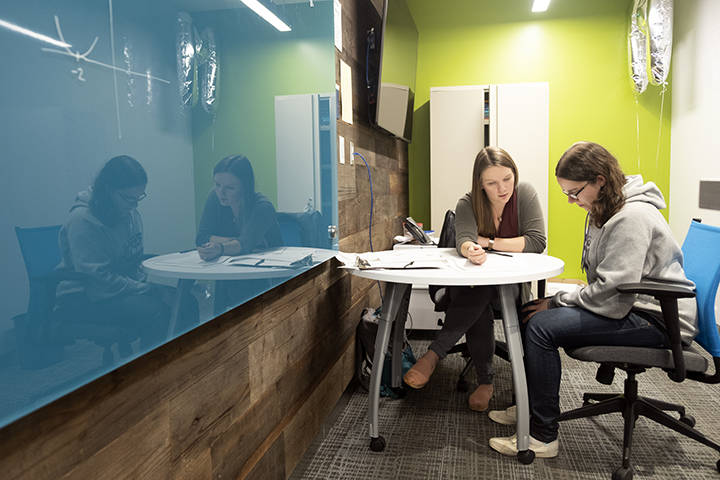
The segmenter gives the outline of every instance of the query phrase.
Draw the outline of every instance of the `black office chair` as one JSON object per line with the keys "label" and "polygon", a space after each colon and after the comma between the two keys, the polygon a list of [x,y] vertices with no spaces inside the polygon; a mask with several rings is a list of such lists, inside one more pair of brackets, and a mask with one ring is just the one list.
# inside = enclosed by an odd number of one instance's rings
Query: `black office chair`
{"label": "black office chair", "polygon": [[[628,373],[623,394],[583,394],[583,407],[563,413],[556,420],[563,421],[615,412],[621,412],[624,418],[624,429],[622,465],[613,472],[612,480],[631,480],[633,475],[630,462],[630,455],[634,428],[637,418],[642,415],[720,452],[720,445],[694,429],[695,419],[687,414],[683,406],[639,396],[636,375],[654,367],[664,369],[675,383],[688,379],[711,384],[720,383],[720,339],[714,313],[716,293],[720,282],[720,228],[706,225],[693,221],[683,245],[685,275],[696,284],[696,291],[669,285],[650,283],[625,284],[617,287],[621,293],[650,295],[660,301],[670,346],[666,349],[656,348],[602,346],[583,347],[565,350],[570,357],[583,361],[600,363],[596,379],[603,384],[612,384],[614,369],[619,368]],[[698,324],[700,331],[694,341],[713,356],[715,374],[707,374],[708,362],[695,343],[691,346],[683,346],[680,338],[677,299],[695,297],[697,302]],[[679,412],[679,418],[672,417],[664,411]],[[720,460],[716,466],[720,472]]]}
{"label": "black office chair", "polygon": [[[438,241],[438,247],[445,248],[456,248],[455,221],[455,210],[448,210],[445,215],[440,235]],[[469,354],[468,347],[466,342],[462,342],[457,344],[448,351],[448,354],[460,353],[464,357],[468,359],[458,379],[457,386],[457,390],[463,392],[468,392],[468,387],[466,377],[473,364],[472,359]],[[440,286],[429,286],[429,293],[434,305],[434,311],[439,312],[445,312],[448,308],[451,301],[448,287]],[[500,341],[496,341],[495,346],[495,355],[509,362],[509,356],[506,342]],[[546,280],[539,280],[537,286],[539,299],[545,296]],[[502,319],[501,311],[493,309],[495,319]]]}
{"label": "black office chair", "polygon": [[113,363],[112,346],[117,343],[120,356],[126,357],[132,354],[130,342],[139,337],[126,329],[106,325],[55,321],[55,297],[58,284],[63,280],[73,280],[82,279],[83,275],[73,272],[54,272],[55,267],[62,261],[58,240],[61,225],[32,228],[15,228],[29,281],[29,300],[27,313],[14,317],[15,330],[21,367],[28,369],[41,369],[63,360],[64,356],[64,347],[73,343],[77,339],[86,339],[104,348],[102,356],[104,366]]}

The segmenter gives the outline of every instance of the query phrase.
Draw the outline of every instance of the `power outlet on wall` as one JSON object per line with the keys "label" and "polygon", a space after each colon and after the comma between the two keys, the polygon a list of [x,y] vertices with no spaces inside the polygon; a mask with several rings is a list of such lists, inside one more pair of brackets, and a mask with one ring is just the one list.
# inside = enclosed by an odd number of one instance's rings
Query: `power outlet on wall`
{"label": "power outlet on wall", "polygon": [[354,165],[354,144],[351,140],[349,143],[349,151],[350,155],[349,159],[350,161],[350,165]]}

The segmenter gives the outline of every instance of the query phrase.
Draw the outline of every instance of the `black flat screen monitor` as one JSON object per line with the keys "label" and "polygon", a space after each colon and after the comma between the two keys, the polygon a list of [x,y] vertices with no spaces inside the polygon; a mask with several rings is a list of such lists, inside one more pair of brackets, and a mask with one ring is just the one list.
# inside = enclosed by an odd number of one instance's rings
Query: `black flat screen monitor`
{"label": "black flat screen monitor", "polygon": [[376,103],[373,120],[371,108],[371,118],[376,126],[406,142],[411,142],[418,48],[418,31],[405,0],[383,0],[382,28],[379,40],[379,63],[376,86]]}

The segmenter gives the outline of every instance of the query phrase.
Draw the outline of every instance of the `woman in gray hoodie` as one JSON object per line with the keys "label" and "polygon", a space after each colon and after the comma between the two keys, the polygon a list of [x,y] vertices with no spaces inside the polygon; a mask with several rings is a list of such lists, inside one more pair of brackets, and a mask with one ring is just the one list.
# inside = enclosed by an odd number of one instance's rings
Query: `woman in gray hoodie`
{"label": "woman in gray hoodie", "polygon": [[[58,239],[63,261],[55,270],[83,274],[76,280],[64,281],[58,286],[56,318],[62,322],[110,325],[128,333],[130,340],[141,337],[143,349],[157,345],[166,336],[171,310],[165,300],[174,297],[169,288],[150,283],[141,266],[144,255],[142,218],[136,208],[146,195],[147,176],[142,166],[130,156],[118,156],[109,160],[97,175],[91,188],[78,194],[68,219],[61,229]],[[198,305],[194,297],[183,300],[179,322],[185,329],[192,323],[197,323]]]}
{"label": "woman in gray hoodie", "polygon": [[[619,293],[615,288],[621,284],[648,281],[667,283],[694,288],[694,284],[684,276],[682,252],[669,227],[659,210],[666,207],[661,191],[652,182],[644,183],[640,175],[625,177],[616,158],[600,145],[583,141],[572,146],[563,154],[556,167],[556,178],[570,204],[574,203],[588,212],[583,246],[582,267],[587,276],[588,286],[572,292],[561,292],[552,297],[532,302],[524,307],[525,319],[524,349],[531,419],[530,426],[530,447],[537,457],[556,457],[558,452],[559,391],[561,376],[561,362],[558,349],[597,345],[638,346],[647,347],[667,345],[659,302],[650,296]],[[690,344],[697,333],[695,299],[680,299],[679,307],[683,343]],[[517,455],[516,437],[490,438],[490,447],[507,455]],[[490,419],[508,425],[512,407],[507,411],[491,412]]]}

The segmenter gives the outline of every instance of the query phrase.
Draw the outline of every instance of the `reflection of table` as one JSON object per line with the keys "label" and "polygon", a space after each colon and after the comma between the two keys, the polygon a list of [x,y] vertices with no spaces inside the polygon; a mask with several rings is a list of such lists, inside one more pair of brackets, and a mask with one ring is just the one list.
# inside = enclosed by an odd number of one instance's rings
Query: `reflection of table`
{"label": "reflection of table", "polygon": [[[369,260],[371,266],[398,268],[414,262],[405,269],[367,269],[351,268],[351,273],[360,277],[387,282],[376,341],[370,385],[368,418],[372,450],[379,451],[385,448],[385,439],[379,435],[378,420],[379,396],[382,369],[393,322],[395,326],[393,334],[393,352],[402,352],[403,332],[412,284],[421,285],[497,285],[500,295],[504,329],[512,368],[517,410],[517,432],[519,459],[524,463],[531,463],[535,455],[529,448],[529,414],[526,382],[521,341],[516,306],[511,286],[518,283],[544,279],[560,274],[564,268],[564,262],[556,258],[539,254],[512,254],[512,257],[489,255],[486,264],[479,266],[470,263],[453,249],[442,248],[436,249],[386,251],[360,254],[362,258]],[[401,355],[393,355],[391,373],[393,389],[401,389],[402,375]]]}
{"label": "reflection of table", "polygon": [[231,257],[225,256],[210,262],[201,261],[196,250],[188,252],[175,253],[153,257],[144,261],[143,266],[146,273],[162,278],[179,280],[172,310],[168,339],[174,334],[181,298],[189,293],[196,280],[230,280],[291,278],[334,256],[337,252],[332,250],[302,247],[279,247]]}

